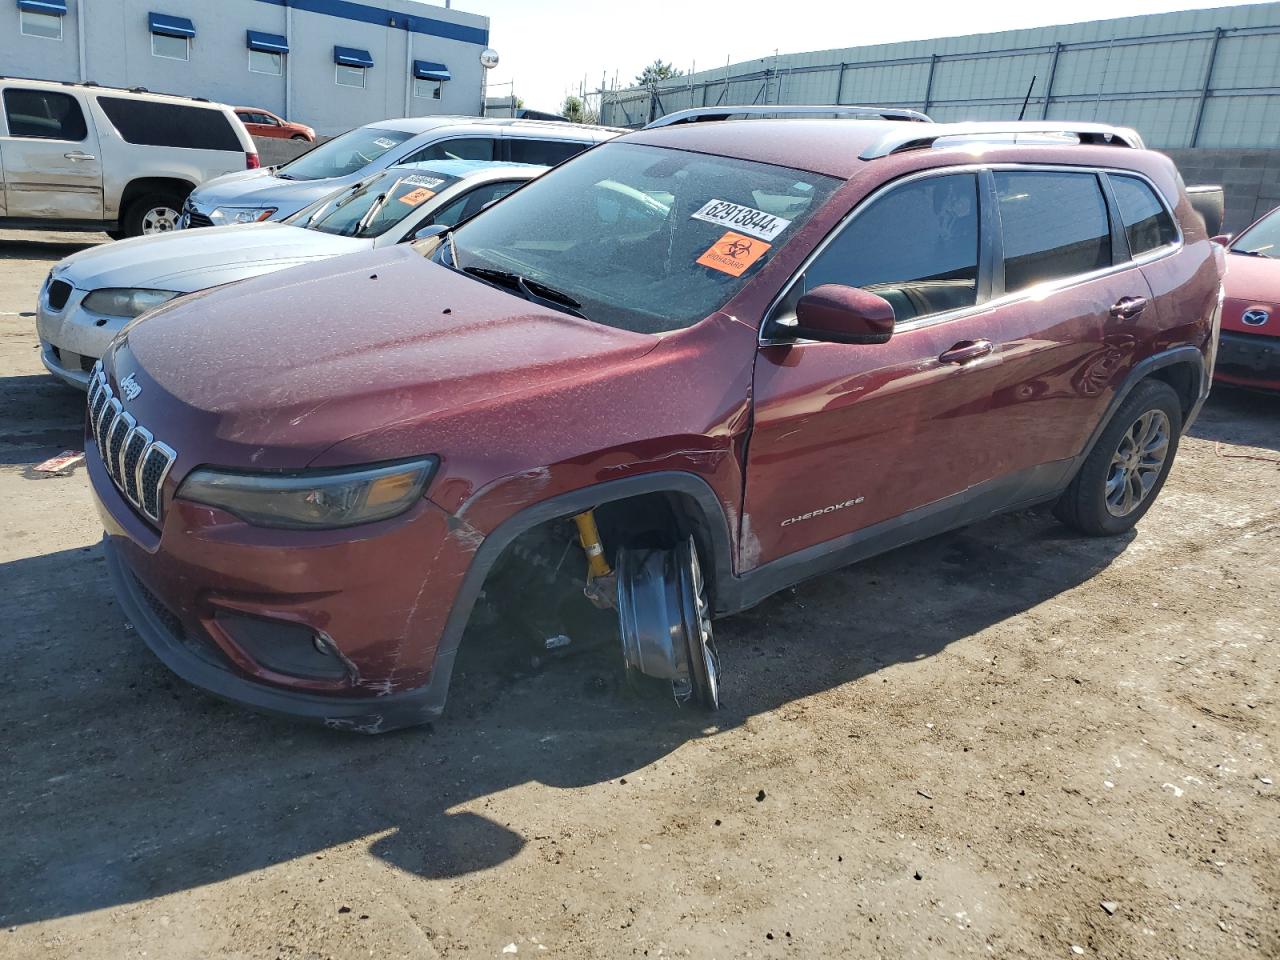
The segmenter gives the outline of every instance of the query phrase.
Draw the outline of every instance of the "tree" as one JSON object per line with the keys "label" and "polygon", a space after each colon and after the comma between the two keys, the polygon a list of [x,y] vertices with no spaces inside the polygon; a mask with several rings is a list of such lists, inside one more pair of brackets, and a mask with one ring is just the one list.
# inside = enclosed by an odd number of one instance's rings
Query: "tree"
{"label": "tree", "polygon": [[660,81],[682,76],[682,71],[659,59],[655,59],[652,63],[643,68],[642,73],[635,78],[638,85],[645,86],[651,86]]}
{"label": "tree", "polygon": [[566,97],[561,108],[561,114],[573,123],[594,124],[598,122],[598,115],[587,107],[579,97],[571,95]]}

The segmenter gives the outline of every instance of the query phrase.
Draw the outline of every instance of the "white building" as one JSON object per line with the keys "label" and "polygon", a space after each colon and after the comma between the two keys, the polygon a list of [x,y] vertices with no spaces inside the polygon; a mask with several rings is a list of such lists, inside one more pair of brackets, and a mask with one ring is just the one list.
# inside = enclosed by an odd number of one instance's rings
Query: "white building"
{"label": "white building", "polygon": [[371,121],[401,116],[480,113],[483,81],[480,53],[488,44],[488,18],[417,0],[196,0],[0,0],[0,75],[77,81],[202,97],[236,106],[259,106],[330,135]]}

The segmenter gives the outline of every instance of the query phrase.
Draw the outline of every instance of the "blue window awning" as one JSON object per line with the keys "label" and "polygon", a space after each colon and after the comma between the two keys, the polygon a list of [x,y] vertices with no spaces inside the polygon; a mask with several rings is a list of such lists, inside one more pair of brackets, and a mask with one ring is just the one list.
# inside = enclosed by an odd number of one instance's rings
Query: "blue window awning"
{"label": "blue window awning", "polygon": [[149,29],[151,33],[174,37],[191,38],[195,36],[195,29],[192,21],[186,18],[166,15],[152,12],[149,16]]}
{"label": "blue window awning", "polygon": [[445,64],[427,61],[415,60],[413,63],[414,79],[445,81],[451,80],[451,74]]}
{"label": "blue window awning", "polygon": [[334,60],[336,64],[355,67],[368,68],[373,66],[373,61],[369,52],[362,49],[334,46]]}
{"label": "blue window awning", "polygon": [[289,49],[287,38],[284,36],[250,30],[247,30],[247,47],[251,50],[274,53],[288,53]]}
{"label": "blue window awning", "polygon": [[28,12],[59,16],[67,15],[67,5],[66,0],[18,0],[18,6],[20,10]]}

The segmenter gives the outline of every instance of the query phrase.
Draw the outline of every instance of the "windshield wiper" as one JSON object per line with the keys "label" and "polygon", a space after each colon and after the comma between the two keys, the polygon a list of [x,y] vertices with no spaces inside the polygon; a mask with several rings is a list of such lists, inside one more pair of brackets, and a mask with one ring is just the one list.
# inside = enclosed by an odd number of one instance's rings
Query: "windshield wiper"
{"label": "windshield wiper", "polygon": [[484,267],[468,266],[461,270],[482,280],[497,284],[517,291],[527,300],[547,305],[583,319],[589,319],[580,311],[581,303],[568,295],[536,280],[526,278],[513,272]]}
{"label": "windshield wiper", "polygon": [[1258,250],[1243,250],[1245,249],[1232,248],[1231,252],[1239,254],[1270,259],[1274,257],[1268,254]]}

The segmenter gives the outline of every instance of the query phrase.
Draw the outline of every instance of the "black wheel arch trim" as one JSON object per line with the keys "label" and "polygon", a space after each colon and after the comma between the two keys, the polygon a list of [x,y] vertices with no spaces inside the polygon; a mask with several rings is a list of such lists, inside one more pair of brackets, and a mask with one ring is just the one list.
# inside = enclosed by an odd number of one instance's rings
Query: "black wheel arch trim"
{"label": "black wheel arch trim", "polygon": [[1183,420],[1182,433],[1186,431],[1195,419],[1208,394],[1209,381],[1206,375],[1204,355],[1199,347],[1189,344],[1174,347],[1148,357],[1134,365],[1112,398],[1104,415],[1095,427],[1074,462],[1074,466],[1077,470],[1092,451],[1102,434],[1110,424],[1115,414],[1136,386],[1156,371],[1180,364],[1191,365],[1196,373],[1191,404]]}

